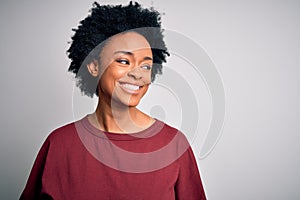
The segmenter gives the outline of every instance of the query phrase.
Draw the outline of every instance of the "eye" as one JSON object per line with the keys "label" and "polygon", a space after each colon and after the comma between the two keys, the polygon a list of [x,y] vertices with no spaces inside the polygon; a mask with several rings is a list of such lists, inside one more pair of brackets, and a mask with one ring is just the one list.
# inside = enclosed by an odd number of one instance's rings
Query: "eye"
{"label": "eye", "polygon": [[118,59],[115,61],[121,64],[128,65],[129,65],[129,61],[125,59]]}
{"label": "eye", "polygon": [[148,70],[151,70],[151,66],[148,64],[144,64],[146,65],[142,65],[141,68]]}

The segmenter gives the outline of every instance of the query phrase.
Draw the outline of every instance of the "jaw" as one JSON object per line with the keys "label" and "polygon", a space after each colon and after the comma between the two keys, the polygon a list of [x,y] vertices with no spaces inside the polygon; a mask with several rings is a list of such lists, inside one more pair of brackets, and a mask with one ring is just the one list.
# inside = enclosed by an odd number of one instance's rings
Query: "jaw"
{"label": "jaw", "polygon": [[[117,80],[119,81],[116,81],[111,85],[107,87],[102,88],[99,84],[98,88],[99,98],[99,103],[104,103],[108,107],[114,106],[119,107],[136,107],[139,103],[142,98],[146,93],[148,90],[150,83],[146,84],[142,83],[137,84],[132,82],[131,83],[123,81]],[[106,88],[108,89],[103,89]]]}
{"label": "jaw", "polygon": [[136,85],[135,88],[137,90],[132,90],[133,88],[132,86],[132,89],[127,86],[121,85],[115,89],[112,97],[112,101],[114,101],[128,107],[136,107],[139,103],[142,98],[146,93],[148,89],[149,85],[149,84],[145,85],[142,85],[137,87]]}

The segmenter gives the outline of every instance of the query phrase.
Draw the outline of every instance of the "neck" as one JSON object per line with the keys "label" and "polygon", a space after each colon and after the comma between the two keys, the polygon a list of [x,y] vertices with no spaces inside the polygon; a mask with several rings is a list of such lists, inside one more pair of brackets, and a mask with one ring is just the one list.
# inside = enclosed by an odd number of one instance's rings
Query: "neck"
{"label": "neck", "polygon": [[109,132],[122,133],[130,133],[140,131],[150,126],[154,121],[151,117],[143,113],[135,107],[129,107],[125,105],[116,102],[110,101],[108,102],[102,99],[104,98],[99,98],[98,104],[96,110],[94,114],[94,118],[95,126],[101,130]]}

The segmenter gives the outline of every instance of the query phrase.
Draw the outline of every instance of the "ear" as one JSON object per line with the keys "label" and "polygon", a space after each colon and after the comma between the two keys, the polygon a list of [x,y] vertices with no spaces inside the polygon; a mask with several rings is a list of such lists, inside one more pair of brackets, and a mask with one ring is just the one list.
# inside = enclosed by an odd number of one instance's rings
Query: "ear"
{"label": "ear", "polygon": [[93,60],[93,61],[88,64],[87,63],[87,68],[89,72],[92,76],[97,77],[99,74],[99,65],[97,61],[95,60]]}

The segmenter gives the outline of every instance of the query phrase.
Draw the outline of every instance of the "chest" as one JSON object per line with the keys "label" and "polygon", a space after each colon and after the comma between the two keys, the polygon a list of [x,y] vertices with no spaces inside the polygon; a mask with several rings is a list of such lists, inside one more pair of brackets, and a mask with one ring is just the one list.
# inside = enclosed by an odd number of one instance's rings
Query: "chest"
{"label": "chest", "polygon": [[[169,165],[164,168],[144,173],[130,173],[110,167],[100,161],[87,152],[83,151],[66,155],[59,155],[56,163],[45,166],[45,170],[43,176],[43,191],[49,195],[54,199],[78,199],[82,200],[87,199],[120,199],[124,200],[129,199],[175,199],[174,189],[178,174],[178,167],[176,162]],[[131,165],[137,165],[140,163],[131,163]],[[146,159],[145,163],[150,162]],[[164,158],[156,158],[160,160]]]}

